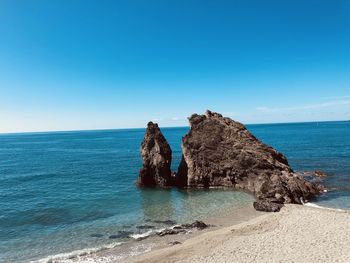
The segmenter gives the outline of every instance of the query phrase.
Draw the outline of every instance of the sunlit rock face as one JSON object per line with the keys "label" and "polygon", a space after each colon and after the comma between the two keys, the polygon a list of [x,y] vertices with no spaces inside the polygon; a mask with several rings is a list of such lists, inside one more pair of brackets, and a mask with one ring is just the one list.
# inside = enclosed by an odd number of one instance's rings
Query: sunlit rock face
{"label": "sunlit rock face", "polygon": [[231,119],[214,112],[207,111],[204,115],[193,114],[189,119],[190,125],[190,130],[188,134],[184,136],[182,141],[183,161],[179,168],[178,177],[186,178],[187,182],[187,187],[214,187],[218,186],[231,187],[249,191],[255,194],[258,199],[267,199],[272,202],[283,203],[300,203],[318,194],[323,188],[307,181],[291,169],[285,156],[260,141],[246,129],[244,125]]}
{"label": "sunlit rock face", "polygon": [[138,182],[138,186],[148,186],[155,187],[153,186],[167,187],[172,185],[172,180],[170,167],[171,167],[172,152],[170,147],[168,143],[161,132],[157,124],[149,122],[147,126],[146,132],[143,141],[141,145],[141,153],[143,165],[139,173]]}

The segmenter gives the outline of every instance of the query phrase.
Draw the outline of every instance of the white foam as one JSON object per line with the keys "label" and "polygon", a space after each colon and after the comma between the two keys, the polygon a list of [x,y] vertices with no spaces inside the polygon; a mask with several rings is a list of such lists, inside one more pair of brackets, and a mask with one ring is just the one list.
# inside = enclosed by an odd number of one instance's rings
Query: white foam
{"label": "white foam", "polygon": [[150,230],[144,233],[138,234],[132,234],[128,236],[136,240],[141,240],[146,238],[152,235],[157,233],[161,233],[163,231],[167,229],[175,229],[173,228],[178,227],[182,225],[177,224],[175,225],[174,225],[168,228],[163,228],[152,230]]}
{"label": "white foam", "polygon": [[314,203],[309,202],[302,205],[304,205],[310,207],[321,209],[335,211],[343,212],[347,212],[346,210],[333,208],[326,207],[318,205]]}
{"label": "white foam", "polygon": [[154,232],[159,233],[167,229],[168,228],[160,228],[162,229],[158,229]]}
{"label": "white foam", "polygon": [[[54,255],[49,256],[39,260],[30,261],[30,263],[71,263],[82,262],[86,263],[90,262],[93,263],[97,263],[104,262],[102,263],[111,262],[115,262],[116,259],[119,259],[117,255],[115,255],[112,257],[97,257],[93,255],[99,252],[105,250],[114,248],[124,243],[125,242],[116,242],[110,244],[104,245],[100,247],[96,247],[83,249],[74,251],[67,253],[62,253]],[[136,234],[132,234],[128,236],[136,240],[141,240],[153,235],[161,232],[167,229],[173,229],[181,225],[177,224],[167,228],[162,228],[148,231],[144,233]],[[141,254],[151,250],[152,246],[148,247],[144,247],[144,245],[140,245],[133,248],[133,250],[129,252],[129,256],[133,256]],[[188,232],[190,233],[191,231],[186,231],[186,235]]]}
{"label": "white foam", "polygon": [[54,263],[108,263],[113,263],[121,261],[126,259],[127,258],[143,254],[149,252],[156,245],[152,243],[153,244],[142,244],[134,246],[129,247],[128,251],[121,252],[115,253],[110,253],[104,254],[102,255],[97,253],[91,254],[81,257],[63,260],[55,261],[51,261]]}
{"label": "white foam", "polygon": [[108,249],[114,248],[124,243],[122,242],[117,242],[109,244],[99,247],[89,248],[78,250],[73,251],[68,253],[62,253],[54,255],[49,256],[40,260],[30,261],[30,263],[51,263],[62,262],[62,263],[66,262],[70,262],[74,259],[78,259],[85,256],[89,255]]}
{"label": "white foam", "polygon": [[133,234],[128,237],[130,237],[134,239],[139,240],[144,239],[150,236],[154,233],[151,229],[150,231],[144,232],[146,233],[137,234]]}

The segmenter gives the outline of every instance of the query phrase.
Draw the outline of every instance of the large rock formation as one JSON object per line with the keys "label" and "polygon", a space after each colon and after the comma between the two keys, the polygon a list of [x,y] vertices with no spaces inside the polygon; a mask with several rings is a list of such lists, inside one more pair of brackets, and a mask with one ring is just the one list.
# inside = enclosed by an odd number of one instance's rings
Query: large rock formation
{"label": "large rock formation", "polygon": [[157,124],[149,121],[147,128],[143,141],[141,145],[141,153],[143,164],[143,166],[139,172],[138,185],[143,186],[155,186],[166,187],[172,185],[172,179],[170,167],[171,166],[172,152],[170,147],[160,130]]}
{"label": "large rock formation", "polygon": [[224,117],[220,114],[207,111],[205,115],[200,115],[194,114],[189,118],[190,126],[190,130],[188,134],[183,137],[182,147],[183,155],[183,160],[179,166],[178,181],[182,182],[185,177],[187,181],[183,186],[194,187],[202,187],[219,186],[232,187],[248,191],[254,193],[258,200],[263,200],[271,203],[271,207],[275,203],[301,203],[308,199],[313,197],[322,191],[322,187],[307,181],[291,169],[285,156],[278,152],[274,149],[262,143],[247,130],[244,125],[229,118]]}
{"label": "large rock formation", "polygon": [[270,211],[278,211],[283,203],[296,203],[300,204],[322,192],[324,187],[308,181],[291,169],[285,156],[274,149],[262,143],[247,130],[244,125],[229,118],[224,117],[220,114],[207,111],[205,115],[194,114],[189,118],[190,130],[188,134],[183,137],[182,146],[183,156],[174,180],[171,174],[170,168],[171,160],[171,149],[161,133],[157,124],[149,123],[141,149],[141,153],[143,161],[143,167],[140,171],[139,180],[139,185],[146,186],[167,186],[190,187],[230,187],[251,192],[256,196],[257,200],[253,205],[257,210]]}

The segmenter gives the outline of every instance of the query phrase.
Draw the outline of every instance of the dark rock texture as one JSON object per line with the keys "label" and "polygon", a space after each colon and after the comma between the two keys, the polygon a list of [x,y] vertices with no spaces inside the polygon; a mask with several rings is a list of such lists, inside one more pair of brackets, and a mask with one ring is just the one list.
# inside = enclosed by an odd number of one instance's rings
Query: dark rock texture
{"label": "dark rock texture", "polygon": [[211,226],[207,224],[202,221],[200,221],[196,220],[195,222],[188,224],[183,224],[162,230],[156,234],[160,236],[170,235],[174,235],[182,233],[185,233],[192,229],[202,230]]}
{"label": "dark rock texture", "polygon": [[174,241],[167,243],[172,246],[180,244],[183,244],[181,242],[177,241]]}
{"label": "dark rock texture", "polygon": [[170,235],[174,235],[182,233],[185,233],[186,231],[186,229],[178,228],[180,229],[167,229],[163,230],[158,233],[157,234],[157,235],[162,236]]}
{"label": "dark rock texture", "polygon": [[183,156],[182,156],[178,169],[177,173],[175,175],[175,186],[180,187],[187,187],[188,181],[187,175],[188,171],[187,163],[185,161]]}
{"label": "dark rock texture", "polygon": [[170,147],[160,130],[157,124],[149,121],[147,128],[143,141],[141,145],[141,153],[143,165],[139,173],[138,184],[140,186],[153,186],[167,187],[172,185],[172,179],[170,167],[171,166],[172,152]]}
{"label": "dark rock texture", "polygon": [[268,200],[259,200],[253,203],[254,208],[258,211],[271,212],[279,212],[280,210],[283,206],[283,204],[272,202]]}
{"label": "dark rock texture", "polygon": [[196,220],[196,221],[190,224],[185,224],[181,225],[182,227],[187,228],[196,228],[200,230],[204,229],[209,227],[209,225],[208,225],[202,221],[200,221]]}
{"label": "dark rock texture", "polygon": [[190,130],[188,134],[183,137],[182,147],[183,155],[183,161],[180,165],[177,177],[177,182],[186,179],[188,187],[208,187],[212,186],[217,187],[221,186],[238,188],[254,193],[258,200],[267,200],[277,203],[296,203],[300,204],[320,193],[323,189],[322,187],[307,181],[301,176],[292,171],[285,156],[274,149],[262,143],[247,130],[244,125],[220,114],[207,111],[205,115],[200,115],[194,114],[189,118],[190,126]]}

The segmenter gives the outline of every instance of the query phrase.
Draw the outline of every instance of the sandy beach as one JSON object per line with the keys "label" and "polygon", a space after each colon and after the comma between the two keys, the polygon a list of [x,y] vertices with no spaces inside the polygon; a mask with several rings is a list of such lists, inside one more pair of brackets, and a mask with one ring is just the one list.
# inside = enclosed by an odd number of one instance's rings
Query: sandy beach
{"label": "sandy beach", "polygon": [[152,251],[137,257],[128,259],[124,263],[151,262],[180,262],[185,263],[198,262],[349,262],[350,258],[349,244],[350,240],[350,212],[295,205],[287,205],[278,213],[263,213],[259,216],[242,223],[205,232],[188,239],[181,244]]}

